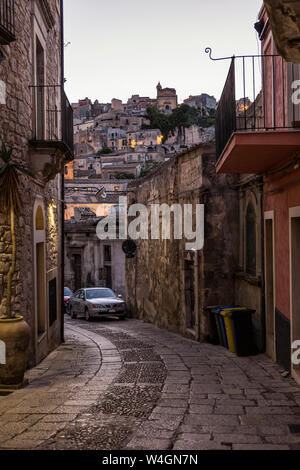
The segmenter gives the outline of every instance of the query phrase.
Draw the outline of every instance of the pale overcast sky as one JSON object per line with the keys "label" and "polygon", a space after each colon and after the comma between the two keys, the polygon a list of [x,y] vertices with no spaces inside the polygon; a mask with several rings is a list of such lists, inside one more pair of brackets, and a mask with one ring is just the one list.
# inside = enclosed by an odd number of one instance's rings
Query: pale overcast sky
{"label": "pale overcast sky", "polygon": [[256,33],[253,27],[263,0],[71,0],[65,0],[65,42],[71,42],[65,49],[65,64],[66,90],[70,100],[74,102],[87,96],[93,100],[97,99],[101,102],[110,102],[113,97],[126,101],[133,94],[144,96],[156,97],[156,86],[159,80],[163,87],[176,87],[180,103],[191,94],[209,93],[219,98],[226,78],[229,62],[212,62],[204,51],[207,46],[211,47],[215,57],[258,53],[259,44]]}

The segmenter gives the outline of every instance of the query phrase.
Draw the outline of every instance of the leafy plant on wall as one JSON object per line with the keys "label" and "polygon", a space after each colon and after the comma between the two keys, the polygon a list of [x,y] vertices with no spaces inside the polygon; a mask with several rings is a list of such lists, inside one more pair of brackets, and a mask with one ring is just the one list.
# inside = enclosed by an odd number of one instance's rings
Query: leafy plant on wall
{"label": "leafy plant on wall", "polygon": [[3,142],[0,152],[0,160],[2,160],[3,164],[0,168],[0,212],[6,215],[9,219],[12,245],[12,255],[10,267],[7,276],[6,307],[6,313],[5,318],[10,319],[14,317],[12,310],[12,281],[16,266],[16,221],[21,212],[22,206],[20,191],[21,184],[19,177],[19,173],[25,174],[33,177],[33,174],[23,167],[12,160],[12,155],[13,149],[8,149]]}

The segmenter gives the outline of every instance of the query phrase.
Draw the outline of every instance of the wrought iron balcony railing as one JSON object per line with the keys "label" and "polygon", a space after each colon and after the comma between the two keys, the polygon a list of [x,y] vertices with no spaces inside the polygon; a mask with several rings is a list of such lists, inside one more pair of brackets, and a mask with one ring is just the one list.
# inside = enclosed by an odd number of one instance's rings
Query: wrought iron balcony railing
{"label": "wrought iron balcony railing", "polygon": [[74,153],[73,130],[73,110],[61,85],[53,85],[51,86],[42,85],[38,86],[31,86],[32,92],[33,114],[33,136],[31,140],[31,146],[51,147],[55,146],[60,147],[65,154],[67,159],[72,159]]}
{"label": "wrought iron balcony railing", "polygon": [[63,90],[62,97],[62,111],[63,115],[62,124],[62,138],[64,142],[65,142],[71,153],[71,154],[73,158],[74,152],[74,140],[73,117],[73,109],[64,91]]}
{"label": "wrought iron balcony railing", "polygon": [[206,49],[212,60],[232,59],[228,75],[216,113],[216,143],[218,160],[234,132],[258,132],[279,130],[300,128],[300,93],[296,94],[300,87],[300,66],[288,63],[280,55],[260,55],[236,56],[217,59],[211,57],[211,49]]}
{"label": "wrought iron balcony railing", "polygon": [[6,45],[15,40],[15,0],[0,0],[0,45]]}

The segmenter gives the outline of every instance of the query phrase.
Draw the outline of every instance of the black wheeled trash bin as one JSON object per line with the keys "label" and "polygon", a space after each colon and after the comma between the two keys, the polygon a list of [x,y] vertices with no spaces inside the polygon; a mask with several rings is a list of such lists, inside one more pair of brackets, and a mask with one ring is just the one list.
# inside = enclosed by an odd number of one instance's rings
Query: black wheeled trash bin
{"label": "black wheeled trash bin", "polygon": [[233,310],[229,316],[233,322],[234,338],[236,353],[239,356],[243,357],[252,355],[256,353],[256,347],[255,349],[253,330],[252,315],[256,313],[256,311],[251,309],[242,309],[240,310]]}
{"label": "black wheeled trash bin", "polygon": [[214,312],[214,310],[218,308],[217,306],[209,306],[205,308],[205,310],[208,316],[208,333],[207,338],[208,342],[214,345],[218,345],[220,344],[220,340],[219,336],[216,323],[216,316]]}

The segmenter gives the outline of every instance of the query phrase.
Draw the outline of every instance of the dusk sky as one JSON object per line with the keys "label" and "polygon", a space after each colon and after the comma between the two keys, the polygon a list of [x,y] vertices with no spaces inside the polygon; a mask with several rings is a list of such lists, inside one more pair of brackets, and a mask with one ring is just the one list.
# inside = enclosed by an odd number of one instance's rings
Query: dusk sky
{"label": "dusk sky", "polygon": [[125,0],[106,1],[102,0],[65,0],[65,42],[71,42],[65,49],[65,64],[66,90],[70,100],[74,102],[87,96],[93,100],[97,99],[101,102],[110,102],[113,97],[125,101],[134,94],[156,98],[156,86],[159,80],[163,87],[175,87],[181,102],[190,95],[205,93],[212,94],[218,99],[223,88],[230,61],[212,62],[204,51],[207,46],[211,47],[215,57],[249,54],[257,54],[259,50],[259,42],[254,27],[263,0]]}

